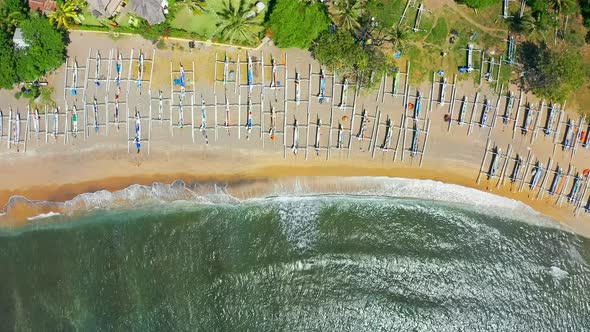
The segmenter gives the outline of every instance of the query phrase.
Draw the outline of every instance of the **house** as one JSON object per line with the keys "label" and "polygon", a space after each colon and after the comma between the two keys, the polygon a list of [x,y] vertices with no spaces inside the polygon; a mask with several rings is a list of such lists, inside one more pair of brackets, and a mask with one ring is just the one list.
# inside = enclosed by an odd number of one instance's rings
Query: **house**
{"label": "house", "polygon": [[162,23],[165,19],[163,6],[161,0],[131,0],[129,5],[131,10],[138,16],[144,18],[151,25]]}
{"label": "house", "polygon": [[24,49],[28,47],[29,47],[29,45],[25,40],[21,29],[20,28],[16,28],[15,31],[13,38],[13,43],[15,48],[18,49]]}
{"label": "house", "polygon": [[48,14],[56,8],[56,1],[54,0],[29,0],[28,3],[31,11],[34,11],[39,10],[44,13]]}
{"label": "house", "polygon": [[122,0],[87,0],[88,5],[92,9],[91,13],[96,17],[103,16],[109,18],[115,15],[117,11],[121,6]]}

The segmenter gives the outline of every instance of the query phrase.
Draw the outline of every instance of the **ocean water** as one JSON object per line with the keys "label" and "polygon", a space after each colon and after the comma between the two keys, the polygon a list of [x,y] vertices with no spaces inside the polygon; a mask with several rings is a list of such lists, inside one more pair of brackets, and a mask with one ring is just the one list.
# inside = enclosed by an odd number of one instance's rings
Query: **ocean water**
{"label": "ocean water", "polygon": [[439,201],[423,198],[363,194],[295,194],[238,200],[194,201],[185,197],[124,208],[103,208],[76,215],[46,214],[46,218],[34,219],[30,228],[0,231],[0,331],[417,331],[590,331],[590,241],[559,229],[535,224],[541,216],[499,204],[494,213],[478,204]]}

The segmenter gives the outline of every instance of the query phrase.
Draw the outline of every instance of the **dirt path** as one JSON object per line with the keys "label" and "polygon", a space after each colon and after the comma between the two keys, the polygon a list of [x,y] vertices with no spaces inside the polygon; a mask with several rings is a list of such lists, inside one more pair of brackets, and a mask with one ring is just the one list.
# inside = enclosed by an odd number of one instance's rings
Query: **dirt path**
{"label": "dirt path", "polygon": [[460,16],[471,24],[492,36],[498,38],[505,38],[507,31],[506,29],[494,28],[487,27],[480,24],[474,20],[472,18],[456,5],[454,3],[447,5],[449,9]]}

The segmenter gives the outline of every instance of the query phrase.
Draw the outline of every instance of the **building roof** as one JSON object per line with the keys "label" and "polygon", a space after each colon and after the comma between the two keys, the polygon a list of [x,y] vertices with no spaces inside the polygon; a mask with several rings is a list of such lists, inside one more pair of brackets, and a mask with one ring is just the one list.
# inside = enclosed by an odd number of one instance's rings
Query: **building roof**
{"label": "building roof", "polygon": [[28,3],[31,11],[39,10],[44,13],[48,13],[56,9],[56,1],[52,0],[29,0]]}
{"label": "building roof", "polygon": [[121,4],[122,0],[87,0],[88,5],[93,9],[99,12],[104,16],[109,18],[113,16],[115,12]]}
{"label": "building roof", "polygon": [[13,41],[15,48],[19,49],[23,49],[28,47],[29,45],[25,40],[21,29],[16,27],[15,32],[13,37]]}
{"label": "building roof", "polygon": [[147,20],[150,25],[158,24],[164,21],[165,18],[162,5],[160,0],[131,0],[130,5],[133,12],[138,16],[143,18]]}

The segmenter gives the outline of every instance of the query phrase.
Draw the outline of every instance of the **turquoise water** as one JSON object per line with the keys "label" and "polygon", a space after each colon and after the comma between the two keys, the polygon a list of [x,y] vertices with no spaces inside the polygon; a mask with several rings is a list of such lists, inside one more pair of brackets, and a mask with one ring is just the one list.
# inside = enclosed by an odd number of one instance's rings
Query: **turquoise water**
{"label": "turquoise water", "polygon": [[540,227],[505,216],[490,216],[456,204],[410,199],[342,196],[317,196],[313,197],[278,197],[248,200],[238,204],[169,203],[122,211],[99,210],[65,223],[50,223],[18,232],[4,232],[0,237],[0,331],[67,331],[71,330],[100,331],[250,331],[590,331],[590,241],[554,228]]}

